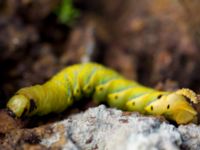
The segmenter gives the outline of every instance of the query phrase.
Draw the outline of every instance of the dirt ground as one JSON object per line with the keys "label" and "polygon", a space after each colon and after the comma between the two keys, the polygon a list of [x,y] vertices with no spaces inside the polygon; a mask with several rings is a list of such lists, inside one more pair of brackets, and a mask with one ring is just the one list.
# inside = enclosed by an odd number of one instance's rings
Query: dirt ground
{"label": "dirt ground", "polygon": [[87,61],[95,61],[115,69],[128,78],[136,80],[146,85],[160,89],[172,90],[181,87],[187,87],[199,92],[200,78],[200,55],[199,51],[200,45],[199,36],[199,27],[200,21],[198,16],[200,3],[196,0],[189,2],[189,0],[170,0],[145,0],[141,1],[133,0],[115,0],[115,2],[108,0],[95,1],[91,0],[75,0],[74,3],[76,8],[80,10],[80,15],[71,26],[60,23],[54,12],[60,1],[58,0],[8,0],[6,1],[0,1],[0,76],[0,107],[3,108],[10,96],[20,88],[26,86],[38,83],[42,83],[47,80],[60,69],[71,64]]}

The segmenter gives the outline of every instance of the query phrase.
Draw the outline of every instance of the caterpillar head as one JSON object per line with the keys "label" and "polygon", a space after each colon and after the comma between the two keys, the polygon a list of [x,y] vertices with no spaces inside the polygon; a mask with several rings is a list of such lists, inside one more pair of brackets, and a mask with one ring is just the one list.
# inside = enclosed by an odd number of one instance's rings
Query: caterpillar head
{"label": "caterpillar head", "polygon": [[16,94],[18,95],[15,95],[12,97],[11,98],[8,102],[7,104],[7,108],[11,111],[13,112],[16,117],[20,117],[25,114],[25,113],[29,111],[30,107],[30,100],[25,96],[21,94]]}
{"label": "caterpillar head", "polygon": [[34,115],[33,114],[38,111],[37,106],[38,105],[40,105],[37,102],[38,99],[41,99],[40,96],[42,97],[45,94],[43,89],[41,85],[36,85],[34,86],[26,87],[19,90],[14,96],[10,98],[7,104],[7,108],[17,117],[28,116]]}
{"label": "caterpillar head", "polygon": [[174,121],[178,123],[179,124],[185,124],[191,122],[197,121],[197,113],[195,109],[193,107],[191,103],[197,103],[196,94],[192,91],[188,89],[182,89],[175,92],[169,93],[171,94],[164,95],[158,100],[157,101],[153,101],[151,104],[146,107],[146,111],[150,114],[162,115],[169,119]]}

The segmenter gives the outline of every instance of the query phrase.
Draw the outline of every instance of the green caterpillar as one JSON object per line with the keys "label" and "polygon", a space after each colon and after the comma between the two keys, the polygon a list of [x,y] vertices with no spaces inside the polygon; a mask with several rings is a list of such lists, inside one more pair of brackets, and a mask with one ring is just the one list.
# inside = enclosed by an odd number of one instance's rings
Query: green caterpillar
{"label": "green caterpillar", "polygon": [[16,117],[38,115],[45,115],[52,112],[56,112],[56,113],[64,111],[68,107],[73,104],[74,101],[78,101],[84,96],[91,97],[98,103],[107,102],[111,107],[115,107],[123,110],[130,111],[137,111],[143,114],[154,115],[161,115],[170,120],[172,120],[180,124],[185,124],[190,122],[194,122],[197,118],[197,111],[193,107],[191,103],[197,103],[197,98],[196,94],[192,91],[188,89],[181,89],[174,92],[159,91],[154,89],[143,86],[136,82],[128,80],[123,77],[116,72],[101,65],[94,63],[86,63],[84,64],[77,64],[66,68],[60,72],[48,81],[42,85],[36,85],[20,89],[7,103],[7,107],[10,111],[14,113]]}

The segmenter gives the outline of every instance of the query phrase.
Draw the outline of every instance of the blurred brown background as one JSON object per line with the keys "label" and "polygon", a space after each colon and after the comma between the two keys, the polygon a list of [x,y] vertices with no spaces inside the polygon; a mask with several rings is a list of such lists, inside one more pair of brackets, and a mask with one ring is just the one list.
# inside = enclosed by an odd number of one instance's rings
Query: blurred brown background
{"label": "blurred brown background", "polygon": [[4,107],[7,100],[15,91],[21,87],[44,82],[59,70],[64,67],[71,64],[88,61],[95,61],[106,65],[117,70],[130,79],[134,79],[146,85],[158,88],[171,90],[180,87],[188,87],[200,93],[200,81],[200,58],[199,50],[200,46],[200,2],[197,0],[145,0],[141,1],[137,0],[102,0],[98,1],[90,0],[74,0],[73,5],[79,12],[79,16],[69,25],[60,22],[54,10],[61,4],[61,0],[0,0],[0,91],[1,107]]}

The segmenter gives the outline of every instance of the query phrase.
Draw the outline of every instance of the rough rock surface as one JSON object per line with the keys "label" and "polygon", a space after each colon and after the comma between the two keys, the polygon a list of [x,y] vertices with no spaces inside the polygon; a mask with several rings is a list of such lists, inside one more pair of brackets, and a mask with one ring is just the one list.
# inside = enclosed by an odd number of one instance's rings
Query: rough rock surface
{"label": "rough rock surface", "polygon": [[[179,126],[178,128],[164,121],[162,121],[158,118],[148,117],[142,116],[136,113],[132,113],[128,114],[116,109],[107,109],[102,105],[96,108],[92,108],[83,113],[71,116],[69,119],[53,124],[54,132],[51,136],[51,138],[41,140],[41,144],[49,147],[56,142],[64,139],[61,138],[71,139],[70,142],[63,143],[63,149],[84,149],[115,150],[144,150],[167,149],[171,150],[186,149],[200,149],[200,127],[192,124]],[[68,146],[73,144],[77,146]]]}
{"label": "rough rock surface", "polygon": [[47,125],[31,129],[16,130],[0,138],[0,149],[38,149],[36,150],[49,149],[77,150],[81,149],[86,150],[157,150],[176,150],[183,149],[200,150],[200,126],[192,124],[186,125],[182,125],[177,127],[158,117],[143,116],[137,113],[130,113],[110,108],[106,108],[103,104],[98,107],[91,108],[86,111],[85,112],[73,115],[62,121]]}

